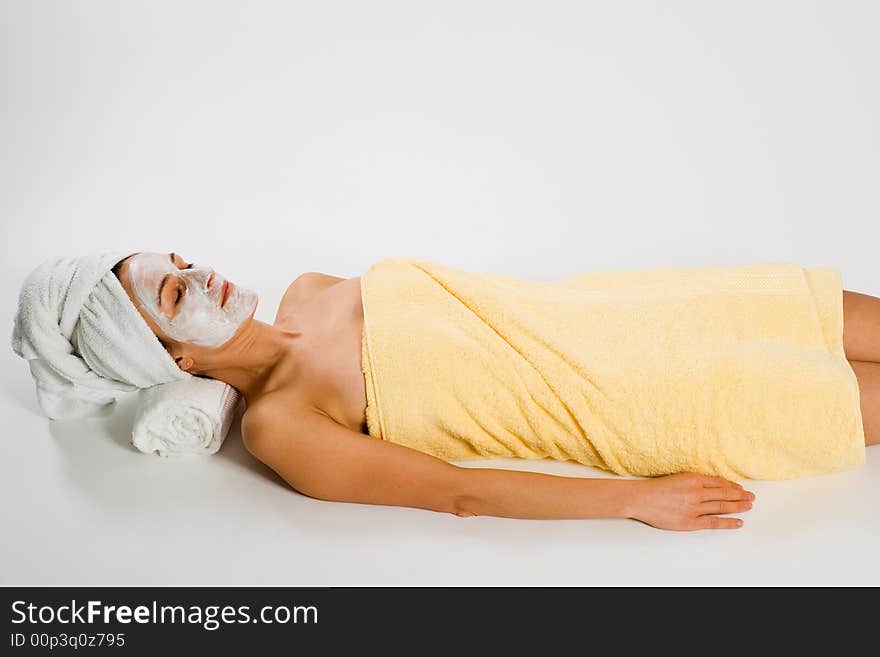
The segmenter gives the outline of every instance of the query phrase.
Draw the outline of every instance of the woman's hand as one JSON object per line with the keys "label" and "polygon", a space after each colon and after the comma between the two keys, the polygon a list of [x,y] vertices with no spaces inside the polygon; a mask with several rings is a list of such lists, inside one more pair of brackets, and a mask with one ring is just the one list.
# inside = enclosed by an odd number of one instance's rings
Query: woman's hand
{"label": "woman's hand", "polygon": [[681,473],[638,481],[639,490],[635,495],[627,516],[657,528],[670,530],[687,531],[702,529],[734,529],[742,526],[742,520],[735,518],[721,518],[716,514],[738,513],[750,510],[755,496],[737,483],[722,478],[692,473]]}

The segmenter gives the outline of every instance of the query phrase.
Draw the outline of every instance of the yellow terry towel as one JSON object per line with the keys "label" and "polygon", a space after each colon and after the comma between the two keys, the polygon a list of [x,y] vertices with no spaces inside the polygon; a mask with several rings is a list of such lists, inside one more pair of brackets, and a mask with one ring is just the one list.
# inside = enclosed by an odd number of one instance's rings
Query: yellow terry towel
{"label": "yellow terry towel", "polygon": [[729,478],[784,479],[845,469],[865,462],[865,446],[857,380],[844,354],[841,274],[836,268],[807,268],[787,263],[591,272],[554,282],[537,282],[501,275],[463,271],[422,259],[395,257],[376,262],[360,279],[365,321],[362,343],[362,371],[366,382],[368,434],[449,460],[492,457],[548,458],[575,461],[625,475],[650,476],[689,471]]}

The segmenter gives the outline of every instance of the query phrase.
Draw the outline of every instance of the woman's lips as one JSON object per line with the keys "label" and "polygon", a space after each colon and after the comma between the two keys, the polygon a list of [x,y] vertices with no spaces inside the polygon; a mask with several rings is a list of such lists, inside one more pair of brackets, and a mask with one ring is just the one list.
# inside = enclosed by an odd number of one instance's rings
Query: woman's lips
{"label": "woman's lips", "polygon": [[228,281],[224,281],[221,291],[221,308],[224,306],[233,288],[233,284]]}

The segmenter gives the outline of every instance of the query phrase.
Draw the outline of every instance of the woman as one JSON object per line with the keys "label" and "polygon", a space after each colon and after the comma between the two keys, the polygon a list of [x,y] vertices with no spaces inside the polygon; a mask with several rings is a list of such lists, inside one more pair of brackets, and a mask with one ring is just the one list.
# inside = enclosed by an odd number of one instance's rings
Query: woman
{"label": "woman", "polygon": [[[208,268],[194,267],[177,254],[136,253],[121,260],[112,270],[137,312],[183,372],[222,380],[240,390],[248,405],[241,424],[245,447],[301,493],[326,500],[418,507],[462,516],[487,515],[520,518],[569,518],[626,517],[669,530],[728,529],[743,525],[740,519],[719,516],[749,510],[755,495],[728,478],[683,471],[645,479],[577,478],[499,469],[459,467],[438,456],[388,440],[368,439],[369,383],[365,386],[365,323],[362,277],[345,279],[313,272],[300,275],[285,292],[272,325],[254,319],[256,295],[238,288]],[[845,357],[858,382],[858,428],[864,423],[862,450],[880,439],[880,299],[843,290],[842,302]]]}

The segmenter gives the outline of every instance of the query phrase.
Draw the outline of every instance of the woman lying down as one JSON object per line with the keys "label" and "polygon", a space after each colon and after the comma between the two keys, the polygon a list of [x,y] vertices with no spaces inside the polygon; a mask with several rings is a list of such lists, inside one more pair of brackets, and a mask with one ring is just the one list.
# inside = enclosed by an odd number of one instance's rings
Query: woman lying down
{"label": "woman lying down", "polygon": [[[51,259],[36,269],[22,286],[12,348],[29,363],[41,409],[51,418],[78,416],[111,402],[124,392],[194,375],[222,380],[240,391],[247,402],[241,430],[246,449],[302,494],[326,500],[416,507],[465,517],[483,515],[533,519],[626,517],[668,530],[729,529],[743,525],[737,515],[751,508],[754,498],[737,480],[807,477],[856,467],[865,461],[865,446],[880,442],[880,299],[842,289],[839,269],[763,263],[733,266],[591,271],[549,283],[457,269],[424,259],[393,257],[374,263],[362,276],[345,279],[313,272],[300,275],[285,292],[272,325],[253,318],[259,298],[207,267],[193,265],[177,254],[140,252]],[[498,457],[574,461],[622,476],[587,478],[455,465],[455,460]]]}

